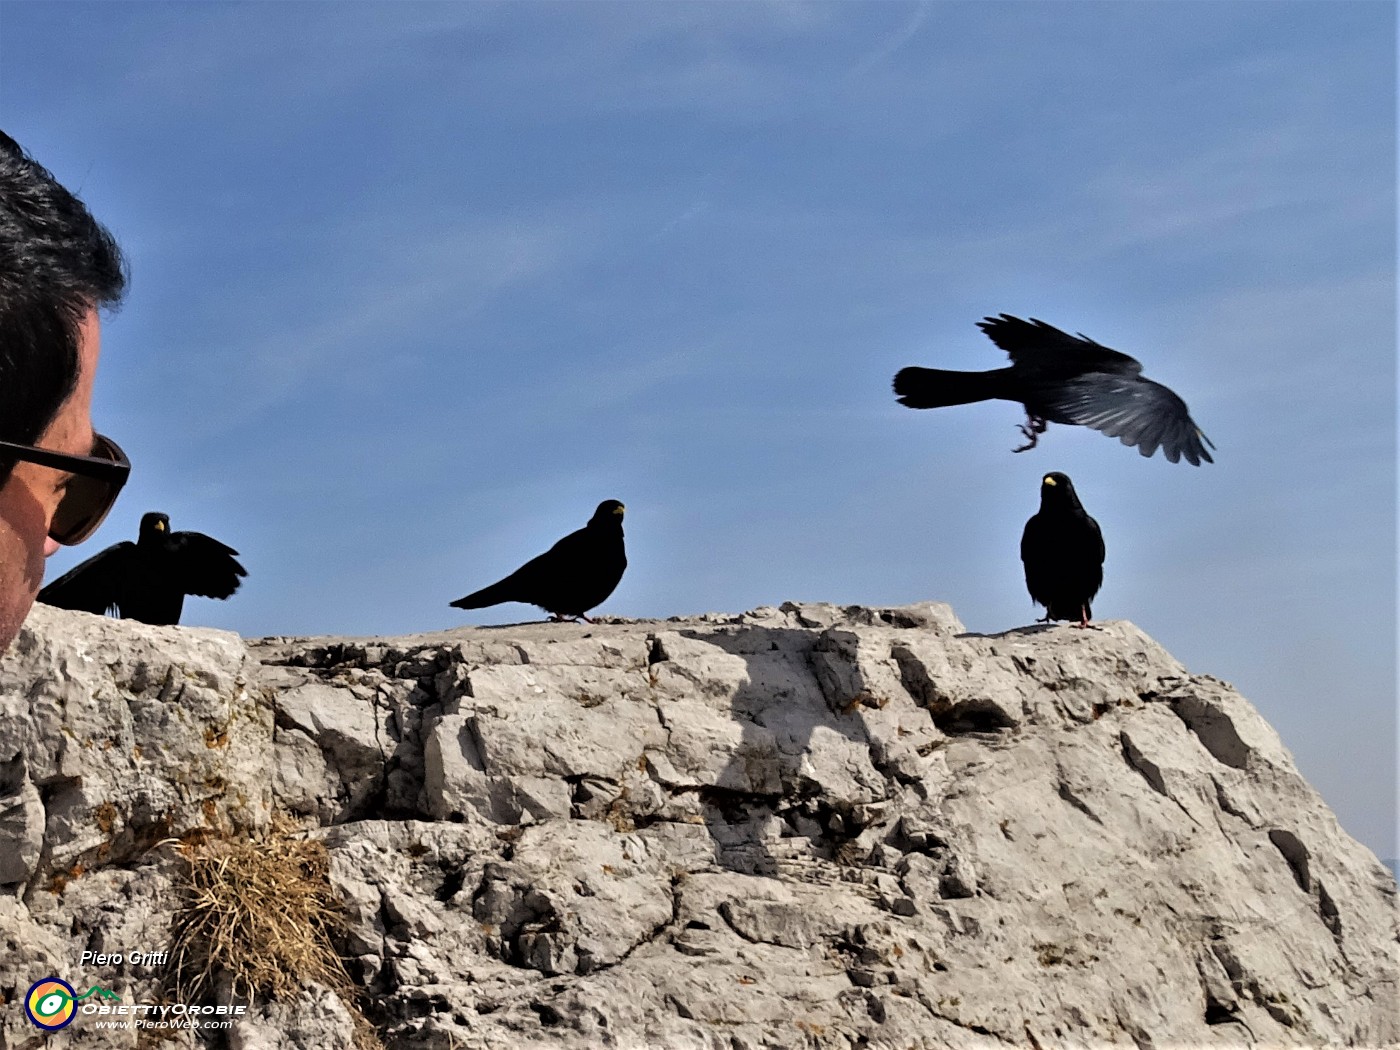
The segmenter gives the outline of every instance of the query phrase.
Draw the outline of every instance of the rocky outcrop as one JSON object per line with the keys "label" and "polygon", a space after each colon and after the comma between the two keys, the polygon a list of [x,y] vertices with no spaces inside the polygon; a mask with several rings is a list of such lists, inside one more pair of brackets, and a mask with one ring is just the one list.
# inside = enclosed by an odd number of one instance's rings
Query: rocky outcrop
{"label": "rocky outcrop", "polygon": [[[1132,625],[1116,621],[1095,632],[1037,626],[990,637],[966,633],[945,605],[889,609],[804,605],[678,620],[476,628],[396,639],[241,639],[221,632],[142,626],[38,607],[0,668],[0,1048],[40,1044],[18,1005],[30,983],[51,973],[143,1002],[160,994],[156,967],[82,964],[82,952],[158,951],[169,942],[180,862],[173,841],[261,829],[282,809],[325,843],[346,919],[340,951],[386,1046],[412,1048],[876,1048],[1382,1046],[1399,1042],[1396,885],[1389,871],[1344,832],[1256,711],[1224,682],[1190,673]],[[336,995],[314,986],[297,1002],[260,1003],[210,1044],[254,1048],[350,1046],[354,1022]],[[83,1016],[61,1036],[74,1046],[137,1046],[137,1033],[99,1031]]]}

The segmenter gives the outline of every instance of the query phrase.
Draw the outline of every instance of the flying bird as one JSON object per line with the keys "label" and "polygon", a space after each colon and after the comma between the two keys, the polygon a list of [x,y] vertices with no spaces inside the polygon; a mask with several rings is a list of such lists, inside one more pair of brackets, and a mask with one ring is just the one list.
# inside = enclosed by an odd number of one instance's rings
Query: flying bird
{"label": "flying bird", "polygon": [[179,624],[185,595],[226,599],[236,591],[247,572],[234,556],[239,552],[204,534],[191,531],[171,532],[167,514],[152,511],[141,518],[138,540],[117,543],[83,562],[41,590],[37,600],[49,605],[100,614],[111,612],[119,617],[157,625]]}
{"label": "flying bird", "polygon": [[1026,523],[1020,547],[1027,588],[1033,601],[1046,607],[1046,616],[1037,621],[1078,620],[1071,626],[1089,627],[1090,603],[1102,585],[1105,548],[1099,525],[1084,509],[1068,475],[1053,471],[1042,478],[1040,509]]}
{"label": "flying bird", "polygon": [[1170,463],[1183,457],[1193,465],[1214,461],[1206,448],[1215,448],[1189,415],[1185,402],[1167,387],[1142,376],[1140,362],[1082,335],[1072,336],[1044,322],[1002,314],[977,323],[984,333],[1011,357],[1011,366],[983,372],[965,372],[907,366],[895,375],[893,387],[900,403],[912,408],[934,408],[997,399],[1021,402],[1029,418],[1020,428],[1028,443],[1013,450],[1020,453],[1034,447],[1050,422],[1088,426],[1136,447],[1148,458],[1160,447]]}
{"label": "flying bird", "polygon": [[616,588],[626,568],[622,522],[626,507],[619,501],[607,500],[599,504],[586,526],[566,536],[544,553],[534,558],[500,581],[450,603],[453,608],[476,609],[510,601],[532,604],[551,614],[551,620],[581,619],[591,624],[587,611],[602,603]]}

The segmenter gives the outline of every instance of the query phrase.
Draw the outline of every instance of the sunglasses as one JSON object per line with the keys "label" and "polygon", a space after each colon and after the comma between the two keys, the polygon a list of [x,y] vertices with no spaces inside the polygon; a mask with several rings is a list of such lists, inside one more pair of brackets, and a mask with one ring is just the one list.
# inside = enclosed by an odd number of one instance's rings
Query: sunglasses
{"label": "sunglasses", "polygon": [[97,434],[91,455],[73,455],[0,440],[0,461],[24,461],[72,474],[52,519],[48,536],[60,544],[75,545],[90,537],[104,520],[129,476],[130,462],[120,447],[110,438]]}

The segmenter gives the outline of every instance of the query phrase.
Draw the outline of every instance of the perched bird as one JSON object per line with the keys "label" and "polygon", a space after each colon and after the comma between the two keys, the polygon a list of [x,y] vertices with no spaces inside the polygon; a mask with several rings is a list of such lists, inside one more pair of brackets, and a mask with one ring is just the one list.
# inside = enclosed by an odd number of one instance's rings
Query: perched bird
{"label": "perched bird", "polygon": [[625,507],[620,501],[608,500],[599,504],[586,526],[564,537],[546,552],[534,558],[500,581],[450,603],[453,608],[474,609],[511,601],[533,604],[550,613],[552,620],[580,619],[592,623],[586,612],[604,601],[615,589],[626,568],[622,523]]}
{"label": "perched bird", "polygon": [[141,518],[138,541],[121,541],[83,562],[40,591],[38,601],[54,606],[100,614],[111,612],[120,617],[157,625],[173,625],[179,622],[186,594],[225,599],[236,591],[247,571],[234,557],[238,552],[203,533],[188,531],[170,532],[168,515],[152,511]]}
{"label": "perched bird", "polygon": [[1214,461],[1206,448],[1215,448],[1189,416],[1186,404],[1169,388],[1141,376],[1140,362],[1081,335],[1075,337],[1034,318],[1028,321],[1004,314],[979,321],[978,327],[1012,359],[1009,367],[983,372],[967,372],[908,367],[897,373],[893,384],[900,403],[912,408],[933,408],[997,399],[1022,402],[1029,419],[1020,429],[1029,442],[1013,450],[1019,452],[1034,448],[1049,422],[1084,425],[1116,437],[1148,458],[1160,447],[1173,464],[1184,456],[1192,465]]}
{"label": "perched bird", "polygon": [[1091,614],[1090,602],[1102,585],[1105,548],[1098,523],[1083,509],[1069,476],[1053,471],[1042,478],[1040,510],[1026,522],[1021,542],[1021,552],[1027,588],[1034,602],[1046,607],[1046,615],[1039,622],[1054,620],[1079,620],[1072,626],[1088,627]]}

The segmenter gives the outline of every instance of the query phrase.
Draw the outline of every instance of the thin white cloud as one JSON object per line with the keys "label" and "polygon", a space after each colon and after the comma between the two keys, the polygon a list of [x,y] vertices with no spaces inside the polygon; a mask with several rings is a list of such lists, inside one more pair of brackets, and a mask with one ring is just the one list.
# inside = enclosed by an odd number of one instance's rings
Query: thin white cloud
{"label": "thin white cloud", "polygon": [[[585,235],[578,225],[540,217],[482,222],[463,217],[434,229],[403,229],[395,216],[356,218],[319,232],[326,269],[291,271],[273,268],[245,278],[243,291],[224,300],[225,325],[217,323],[218,308],[210,310],[211,325],[227,332],[227,343],[206,347],[197,358],[177,355],[186,385],[209,388],[188,398],[190,404],[223,406],[188,422],[193,438],[247,425],[264,411],[325,388],[327,380],[362,370],[374,375],[383,374],[383,358],[427,317],[464,323],[504,292],[538,281],[566,263]],[[353,279],[336,269],[347,257],[361,260]],[[256,312],[246,309],[249,301],[259,304]]]}
{"label": "thin white cloud", "polygon": [[913,7],[905,21],[869,52],[858,59],[851,68],[848,75],[858,77],[883,64],[891,58],[915,37],[927,21],[932,9],[932,4],[926,0],[920,0]]}

